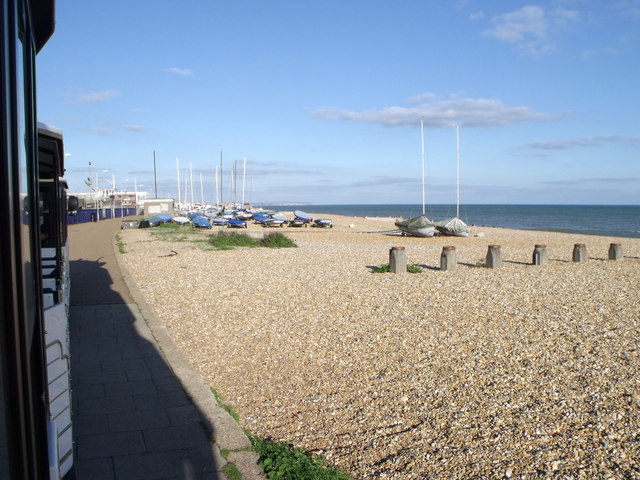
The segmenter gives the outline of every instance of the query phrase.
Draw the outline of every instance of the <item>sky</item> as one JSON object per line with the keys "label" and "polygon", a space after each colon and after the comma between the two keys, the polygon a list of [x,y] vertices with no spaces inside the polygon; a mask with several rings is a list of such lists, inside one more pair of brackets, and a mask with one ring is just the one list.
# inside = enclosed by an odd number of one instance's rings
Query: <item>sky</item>
{"label": "sky", "polygon": [[[640,204],[640,0],[553,0],[528,3],[515,1],[359,0],[154,0],[57,0],[56,32],[36,58],[39,121],[63,130],[65,142],[65,168],[71,192],[88,191],[87,179],[100,188],[115,184],[116,190],[148,191],[150,196],[225,202],[244,199],[255,204],[420,204],[422,200],[422,159],[421,120],[424,125],[424,146],[426,201],[432,204],[455,204],[458,160],[461,204]],[[222,190],[214,188],[217,169]],[[236,173],[235,190],[231,188],[234,165]]]}

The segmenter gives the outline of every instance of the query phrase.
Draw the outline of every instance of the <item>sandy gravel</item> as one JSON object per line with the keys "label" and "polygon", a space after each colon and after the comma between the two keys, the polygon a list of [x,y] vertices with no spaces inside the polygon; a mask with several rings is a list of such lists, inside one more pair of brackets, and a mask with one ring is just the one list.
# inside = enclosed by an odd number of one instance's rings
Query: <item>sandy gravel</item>
{"label": "sandy gravel", "polygon": [[[281,231],[297,241],[298,249],[264,249],[208,250],[205,243],[162,241],[145,230],[123,230],[121,234],[128,251],[123,258],[142,291],[197,370],[241,416],[241,424],[257,434],[291,442],[322,455],[357,479],[493,478],[640,479],[640,240],[475,227],[470,238],[409,238],[390,233],[392,220],[332,216],[334,229],[297,228],[269,229],[251,225],[247,232],[260,237],[267,231]],[[424,266],[420,274],[373,274],[369,267],[387,263],[391,246],[405,246],[408,262]],[[478,268],[490,244],[501,244],[504,263],[501,269]],[[457,246],[458,269],[452,272],[439,271],[441,250],[446,244]],[[530,265],[534,244],[546,243],[550,260],[547,266]],[[582,264],[571,262],[574,243],[586,243],[590,259]],[[609,243],[623,243],[624,260],[608,261]]]}

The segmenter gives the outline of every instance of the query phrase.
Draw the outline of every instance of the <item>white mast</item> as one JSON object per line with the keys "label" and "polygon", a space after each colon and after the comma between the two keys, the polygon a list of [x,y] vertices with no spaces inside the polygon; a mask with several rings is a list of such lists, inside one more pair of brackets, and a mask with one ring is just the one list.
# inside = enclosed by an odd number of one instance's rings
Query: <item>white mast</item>
{"label": "white mast", "polygon": [[237,204],[237,200],[236,196],[237,192],[236,185],[237,162],[238,161],[234,160],[231,178],[232,200],[233,208],[235,209]]}
{"label": "white mast", "polygon": [[176,157],[177,173],[177,178],[178,198],[178,203],[180,206],[181,202],[181,198],[180,179],[179,158],[179,157]]}
{"label": "white mast", "polygon": [[246,167],[246,157],[244,157],[243,160],[243,171],[242,190],[242,208],[244,208],[245,202],[245,187]]}
{"label": "white mast", "polygon": [[426,201],[425,188],[425,162],[424,139],[424,134],[423,119],[421,119],[421,135],[422,149],[421,153],[422,167],[422,214],[424,217],[426,213],[425,206]]}
{"label": "white mast", "polygon": [[202,174],[201,172],[199,173],[200,179],[201,199],[202,204],[205,205],[204,194],[203,185]]}
{"label": "white mast", "polygon": [[216,202],[216,206],[219,206],[220,204],[219,193],[219,182],[218,171],[218,167],[216,164],[215,169],[215,182]]}
{"label": "white mast", "polygon": [[192,209],[195,204],[194,194],[193,183],[193,176],[192,167],[192,163],[190,160],[189,170],[190,168],[190,181],[191,197],[191,201]]}
{"label": "white mast", "polygon": [[[184,201],[187,205],[189,203],[188,186],[188,170],[185,166],[184,183],[184,188],[185,196]],[[189,208],[190,209],[191,209],[190,205]]]}
{"label": "white mast", "polygon": [[460,179],[459,180],[460,172],[460,165],[459,167],[460,159],[460,155],[459,132],[459,125],[456,125],[456,176],[457,180],[456,191],[456,199],[457,203],[456,210],[456,217],[460,218],[459,217],[459,213],[460,197],[459,187]]}

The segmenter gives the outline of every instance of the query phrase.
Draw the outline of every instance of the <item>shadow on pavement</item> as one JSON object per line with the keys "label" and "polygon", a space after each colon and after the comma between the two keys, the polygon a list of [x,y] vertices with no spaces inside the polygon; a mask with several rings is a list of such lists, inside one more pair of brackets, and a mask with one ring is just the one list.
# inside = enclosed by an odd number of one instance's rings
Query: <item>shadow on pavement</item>
{"label": "shadow on pavement", "polygon": [[122,479],[212,479],[224,478],[217,473],[222,463],[216,446],[212,444],[215,434],[213,426],[187,396],[182,384],[162,355],[136,305],[126,303],[120,293],[113,289],[114,282],[111,273],[115,267],[99,258],[95,260],[71,260],[71,305],[70,326],[74,424],[74,440],[76,447],[75,471],[77,480]]}

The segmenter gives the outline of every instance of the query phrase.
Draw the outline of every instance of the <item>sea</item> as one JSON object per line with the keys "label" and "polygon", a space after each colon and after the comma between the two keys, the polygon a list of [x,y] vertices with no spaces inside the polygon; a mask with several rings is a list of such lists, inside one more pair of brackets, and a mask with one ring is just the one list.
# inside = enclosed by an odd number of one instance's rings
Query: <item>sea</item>
{"label": "sea", "polygon": [[[459,217],[469,225],[573,233],[617,237],[640,238],[640,206],[582,205],[489,205],[471,204],[461,206]],[[288,211],[299,210],[312,214],[340,215],[362,217],[381,217],[408,218],[422,215],[422,205],[398,204],[328,205],[288,205],[266,205],[262,207],[269,210]],[[456,205],[431,205],[426,207],[427,218],[439,220],[456,216]]]}

